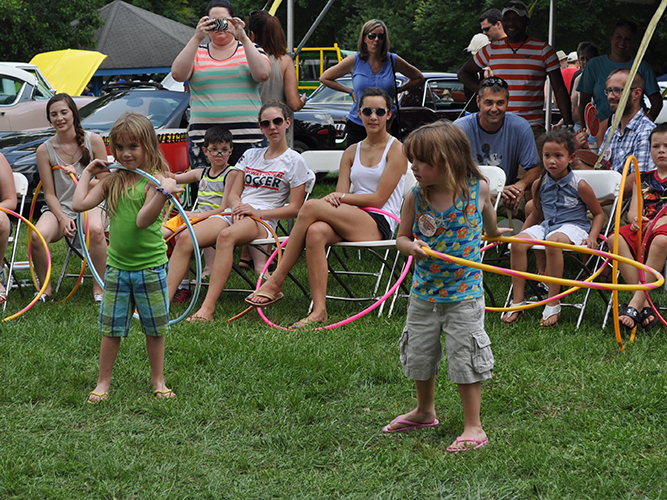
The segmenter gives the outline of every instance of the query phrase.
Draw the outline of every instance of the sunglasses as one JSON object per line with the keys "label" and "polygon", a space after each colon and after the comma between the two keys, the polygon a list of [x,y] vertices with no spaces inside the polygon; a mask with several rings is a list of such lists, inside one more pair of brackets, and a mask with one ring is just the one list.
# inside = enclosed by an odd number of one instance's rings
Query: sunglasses
{"label": "sunglasses", "polygon": [[369,117],[374,113],[375,113],[377,117],[382,117],[389,111],[385,108],[379,108],[373,109],[369,107],[365,107],[361,109],[361,112],[364,116]]}
{"label": "sunglasses", "polygon": [[491,87],[497,85],[498,85],[504,88],[508,88],[508,83],[503,79],[499,77],[490,77],[483,79],[480,83],[480,87]]}
{"label": "sunglasses", "polygon": [[[619,96],[623,93],[623,88],[615,87],[613,88],[609,87],[604,89],[604,93],[607,97],[611,94],[613,96]],[[640,87],[630,87],[631,91],[632,90],[639,88]]]}
{"label": "sunglasses", "polygon": [[384,33],[378,33],[380,34],[372,33],[368,33],[367,36],[369,40],[375,40],[375,38],[377,38],[382,41],[383,40],[385,40],[386,36],[386,34]]}
{"label": "sunglasses", "polygon": [[482,29],[480,30],[484,33],[486,33],[490,31],[491,26],[487,27],[480,28]]}
{"label": "sunglasses", "polygon": [[272,121],[266,120],[261,120],[258,125],[262,128],[268,128],[271,124],[272,123],[277,127],[282,125],[284,121],[285,120],[281,117],[275,117]]}

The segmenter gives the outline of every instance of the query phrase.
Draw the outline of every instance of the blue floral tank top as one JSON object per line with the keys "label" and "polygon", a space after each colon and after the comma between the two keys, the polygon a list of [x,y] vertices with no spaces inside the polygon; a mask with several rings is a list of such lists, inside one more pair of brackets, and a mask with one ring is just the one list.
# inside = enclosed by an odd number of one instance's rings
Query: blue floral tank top
{"label": "blue floral tank top", "polygon": [[[413,187],[412,192],[415,200],[416,214],[413,230],[415,237],[427,243],[429,247],[439,252],[481,263],[481,252],[482,215],[479,208],[479,179],[469,178],[470,200],[466,210],[467,220],[463,212],[464,199],[460,198],[445,212],[437,212],[427,202],[419,186]],[[429,257],[416,262],[411,295],[428,302],[456,302],[483,296],[482,271],[474,268],[444,261],[444,260]]]}

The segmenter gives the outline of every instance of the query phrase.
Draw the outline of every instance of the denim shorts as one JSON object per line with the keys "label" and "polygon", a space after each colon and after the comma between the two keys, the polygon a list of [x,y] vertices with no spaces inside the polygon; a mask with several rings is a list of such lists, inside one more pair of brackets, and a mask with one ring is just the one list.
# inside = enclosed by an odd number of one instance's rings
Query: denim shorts
{"label": "denim shorts", "polygon": [[146,335],[161,336],[169,331],[169,302],[166,275],[166,265],[137,271],[130,271],[118,269],[107,265],[105,275],[105,285],[102,303],[100,309],[100,334],[111,337],[127,337],[129,332],[133,314],[136,308],[139,315],[143,331]]}
{"label": "denim shorts", "polygon": [[424,301],[410,296],[406,325],[402,334],[400,344],[400,357],[405,375],[414,380],[425,381],[438,374],[438,365],[442,357],[441,333],[445,333],[445,342],[448,364],[448,378],[455,384],[471,384],[491,378],[494,361],[490,340],[484,329],[484,297],[455,302],[436,303]]}

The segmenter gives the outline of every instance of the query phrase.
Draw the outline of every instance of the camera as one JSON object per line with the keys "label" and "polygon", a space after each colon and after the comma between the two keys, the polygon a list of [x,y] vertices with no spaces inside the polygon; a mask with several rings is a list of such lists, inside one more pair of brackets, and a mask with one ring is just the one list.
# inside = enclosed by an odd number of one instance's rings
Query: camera
{"label": "camera", "polygon": [[213,18],[214,23],[213,23],[211,31],[227,31],[228,27],[228,20],[225,18]]}

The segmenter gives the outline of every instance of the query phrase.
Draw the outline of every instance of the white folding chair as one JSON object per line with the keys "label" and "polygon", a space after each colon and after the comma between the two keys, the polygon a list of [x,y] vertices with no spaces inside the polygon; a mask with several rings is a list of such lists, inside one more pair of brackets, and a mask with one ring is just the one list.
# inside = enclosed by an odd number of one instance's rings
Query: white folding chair
{"label": "white folding chair", "polygon": [[[348,296],[334,295],[327,295],[327,299],[340,300],[353,302],[377,300],[387,293],[392,284],[392,278],[397,278],[400,274],[398,267],[400,255],[396,248],[396,239],[389,240],[377,240],[353,242],[343,241],[334,244],[328,249],[327,256],[329,263],[329,273],[340,285]],[[379,260],[380,266],[377,271],[352,271],[341,256],[336,253],[336,249],[343,250],[350,249],[365,250]],[[370,295],[361,295],[353,290],[351,286],[347,284],[343,278],[345,276],[367,276],[375,279],[373,290]],[[404,181],[403,199],[409,195],[416,181],[412,170],[409,165]],[[388,277],[384,292],[379,293],[380,287],[387,270],[389,270]],[[398,296],[398,288],[393,295],[388,315],[391,315],[395,301]],[[343,269],[337,271],[332,265],[332,258],[336,259]],[[384,302],[378,310],[378,315],[382,314],[384,307]],[[393,259],[389,256],[392,251],[396,252]]]}
{"label": "white folding chair", "polygon": [[[13,285],[20,286],[19,282],[16,278],[14,273],[17,268],[27,269],[27,263],[23,264],[16,263],[16,256],[18,240],[22,223],[22,219],[17,219],[16,228],[13,235],[10,236],[8,242],[11,249],[11,256],[9,262],[6,262],[8,266],[8,270],[6,288],[7,297]],[[22,214],[25,204],[25,199],[27,195],[29,187],[29,183],[26,177],[22,173],[13,172],[14,181],[18,202],[17,213]],[[6,309],[7,301],[3,305],[3,311]],[[22,288],[19,289],[22,294]]]}
{"label": "white folding chair", "polygon": [[335,173],[339,172],[340,163],[344,150],[327,150],[317,151],[309,150],[303,152],[302,156],[310,170],[313,171],[318,178],[329,173]]}
{"label": "white folding chair", "polygon": [[[615,171],[599,170],[576,170],[575,173],[580,177],[588,182],[599,201],[613,200],[612,209],[611,213],[614,214],[619,195],[621,178],[621,174]],[[580,272],[576,279],[580,279],[583,274],[589,276],[595,272],[604,260],[600,257],[591,257],[585,262],[576,257],[576,252],[565,250],[565,253],[575,257],[573,260],[580,266]],[[575,329],[578,329],[583,319],[586,307],[591,292],[591,288],[587,288],[584,294],[584,299],[580,302],[563,302],[561,299],[561,306],[575,307],[580,311]],[[607,226],[603,228],[602,234],[607,237],[613,225],[613,217],[610,217]],[[538,245],[531,247],[535,250],[544,250],[545,246]],[[507,298],[506,305],[510,302],[512,291],[511,285]],[[598,291],[602,297],[603,303],[607,303],[607,299],[599,289]],[[590,261],[594,265],[589,265]]]}

